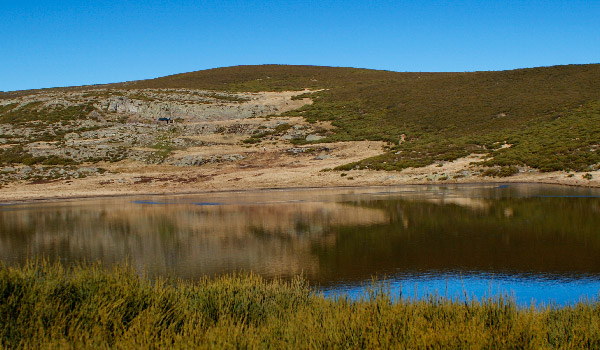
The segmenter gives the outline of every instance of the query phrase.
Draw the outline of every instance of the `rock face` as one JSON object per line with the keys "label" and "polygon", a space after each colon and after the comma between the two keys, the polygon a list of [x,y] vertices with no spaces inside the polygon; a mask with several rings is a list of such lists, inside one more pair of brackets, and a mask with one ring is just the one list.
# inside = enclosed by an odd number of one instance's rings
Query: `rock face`
{"label": "rock face", "polygon": [[149,90],[140,90],[125,96],[112,96],[99,102],[98,107],[103,112],[133,115],[142,120],[156,120],[160,118],[183,119],[187,121],[205,121],[238,119],[277,114],[295,109],[309,102],[308,100],[291,100],[289,93],[259,93],[229,94],[223,93],[217,94],[204,91],[175,90],[176,93],[166,93]]}
{"label": "rock face", "polygon": [[242,155],[238,154],[232,154],[228,155],[212,155],[208,156],[196,155],[190,155],[179,158],[170,158],[165,161],[166,164],[184,167],[196,166],[200,166],[207,163],[214,163],[231,162],[245,159],[246,157]]}
{"label": "rock face", "polygon": [[[93,89],[85,91],[61,92],[50,91],[8,99],[0,99],[0,184],[31,179],[60,179],[93,175],[102,171],[93,166],[83,166],[100,162],[116,162],[127,159],[150,164],[161,164],[184,167],[202,166],[207,163],[237,162],[247,157],[239,151],[210,153],[203,151],[203,147],[215,146],[224,141],[246,147],[242,141],[247,138],[254,142],[300,139],[310,142],[322,139],[307,123],[280,126],[288,122],[264,117],[290,111],[313,102],[309,99],[291,100],[293,96],[307,92],[228,93],[183,89],[161,89],[121,90]],[[159,122],[158,118],[169,118],[173,123]]]}
{"label": "rock face", "polygon": [[187,167],[192,166],[199,166],[204,164],[208,162],[206,158],[200,155],[193,155],[189,156],[185,156],[181,158],[175,159],[169,159],[168,164],[179,166]]}
{"label": "rock face", "polygon": [[140,119],[152,121],[161,118],[168,118],[175,119],[179,118],[189,121],[226,120],[235,119],[239,119],[279,113],[279,109],[271,105],[257,105],[249,103],[233,104],[187,104],[179,102],[152,102],[136,100],[124,97],[116,97],[103,102],[99,107],[103,110],[110,113],[114,113],[134,115]]}

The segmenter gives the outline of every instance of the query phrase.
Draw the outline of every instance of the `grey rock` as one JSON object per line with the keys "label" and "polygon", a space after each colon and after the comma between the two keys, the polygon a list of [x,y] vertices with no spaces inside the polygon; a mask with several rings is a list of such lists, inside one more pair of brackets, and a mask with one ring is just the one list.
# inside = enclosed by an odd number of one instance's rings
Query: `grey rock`
{"label": "grey rock", "polygon": [[32,172],[35,169],[29,166],[26,166],[20,169],[20,173],[24,174],[28,174]]}
{"label": "grey rock", "polygon": [[230,155],[226,155],[222,157],[222,159],[230,161],[236,161],[245,159],[246,157],[242,155],[238,154],[232,154]]}
{"label": "grey rock", "polygon": [[98,172],[98,168],[96,167],[80,167],[78,170],[78,172],[85,173],[94,173]]}
{"label": "grey rock", "polygon": [[306,141],[311,142],[320,140],[326,138],[323,136],[312,134],[308,134],[310,135],[306,136]]}
{"label": "grey rock", "polygon": [[329,155],[319,155],[314,158],[316,160],[322,160],[331,158],[331,156]]}
{"label": "grey rock", "polygon": [[306,152],[306,148],[296,147],[295,147],[287,150],[288,153],[297,154]]}
{"label": "grey rock", "polygon": [[169,159],[168,163],[172,165],[185,167],[194,166],[199,166],[205,164],[207,161],[203,156],[199,155],[190,155],[182,158]]}

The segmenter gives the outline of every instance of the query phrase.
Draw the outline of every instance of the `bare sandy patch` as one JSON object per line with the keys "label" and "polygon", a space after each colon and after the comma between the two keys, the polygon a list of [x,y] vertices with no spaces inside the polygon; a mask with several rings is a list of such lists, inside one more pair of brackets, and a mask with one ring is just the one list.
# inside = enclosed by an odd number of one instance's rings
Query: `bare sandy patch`
{"label": "bare sandy patch", "polygon": [[[213,151],[227,153],[244,151],[245,160],[208,164],[197,167],[180,167],[165,165],[150,165],[133,161],[99,164],[110,171],[99,176],[40,184],[17,183],[8,185],[0,189],[0,197],[2,201],[143,194],[167,194],[276,188],[320,187],[455,183],[498,182],[545,183],[600,187],[600,171],[590,172],[592,180],[582,178],[587,173],[522,173],[506,178],[479,177],[474,175],[455,178],[447,175],[464,172],[473,172],[472,162],[481,159],[476,154],[453,161],[420,168],[406,169],[400,172],[388,172],[367,170],[337,171],[322,171],[382,153],[383,143],[363,141],[358,142],[344,142],[303,146],[298,148],[313,148],[317,151],[301,153],[288,152],[293,147],[288,144],[269,145],[266,151],[261,147],[241,148],[234,146],[218,147]],[[454,204],[483,208],[486,203],[474,202]]]}

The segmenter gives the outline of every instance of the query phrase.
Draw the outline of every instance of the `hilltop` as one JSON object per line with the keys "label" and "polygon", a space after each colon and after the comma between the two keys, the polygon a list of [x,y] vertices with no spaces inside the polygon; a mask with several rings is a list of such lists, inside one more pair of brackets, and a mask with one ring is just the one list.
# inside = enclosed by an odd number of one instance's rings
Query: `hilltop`
{"label": "hilltop", "polygon": [[[71,195],[212,190],[240,188],[446,182],[513,181],[539,181],[598,186],[600,158],[600,64],[532,68],[504,71],[454,73],[396,72],[353,68],[273,65],[227,67],[180,74],[154,79],[113,84],[0,93],[0,198],[46,197],[49,189],[55,189],[54,195]],[[169,118],[172,124],[158,119]]]}

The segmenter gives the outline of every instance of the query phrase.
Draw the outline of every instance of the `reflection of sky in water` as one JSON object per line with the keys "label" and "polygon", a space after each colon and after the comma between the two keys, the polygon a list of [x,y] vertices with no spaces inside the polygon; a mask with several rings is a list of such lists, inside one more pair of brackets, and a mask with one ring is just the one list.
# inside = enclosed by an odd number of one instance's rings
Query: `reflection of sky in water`
{"label": "reflection of sky in water", "polygon": [[361,188],[257,191],[164,196],[155,195],[28,204],[0,204],[0,259],[14,264],[40,254],[64,262],[101,260],[108,265],[128,260],[135,268],[152,276],[168,274],[177,277],[195,279],[205,274],[214,275],[239,271],[250,271],[269,277],[281,276],[286,278],[303,272],[313,284],[323,285],[326,293],[345,293],[354,298],[361,294],[361,283],[369,283],[369,276],[387,273],[392,293],[421,297],[433,293],[462,298],[466,294],[478,298],[488,295],[513,295],[522,306],[531,302],[567,304],[586,298],[596,298],[600,290],[600,189],[543,185],[503,184],[475,184],[470,185],[433,185]]}
{"label": "reflection of sky in water", "polygon": [[[543,276],[523,275],[519,276],[484,274],[474,274],[460,275],[452,274],[442,275],[430,273],[422,276],[407,276],[385,279],[385,284],[389,289],[390,294],[394,297],[400,296],[409,299],[421,299],[431,295],[435,295],[456,300],[474,299],[478,300],[489,297],[506,296],[514,299],[518,305],[526,307],[533,303],[538,306],[554,304],[563,306],[573,304],[579,301],[600,300],[600,277],[562,278],[558,276]],[[338,295],[348,296],[352,299],[358,299],[363,295],[365,290],[364,285],[371,282],[366,281],[360,284],[341,284],[336,286],[320,289],[324,294],[331,297]]]}

